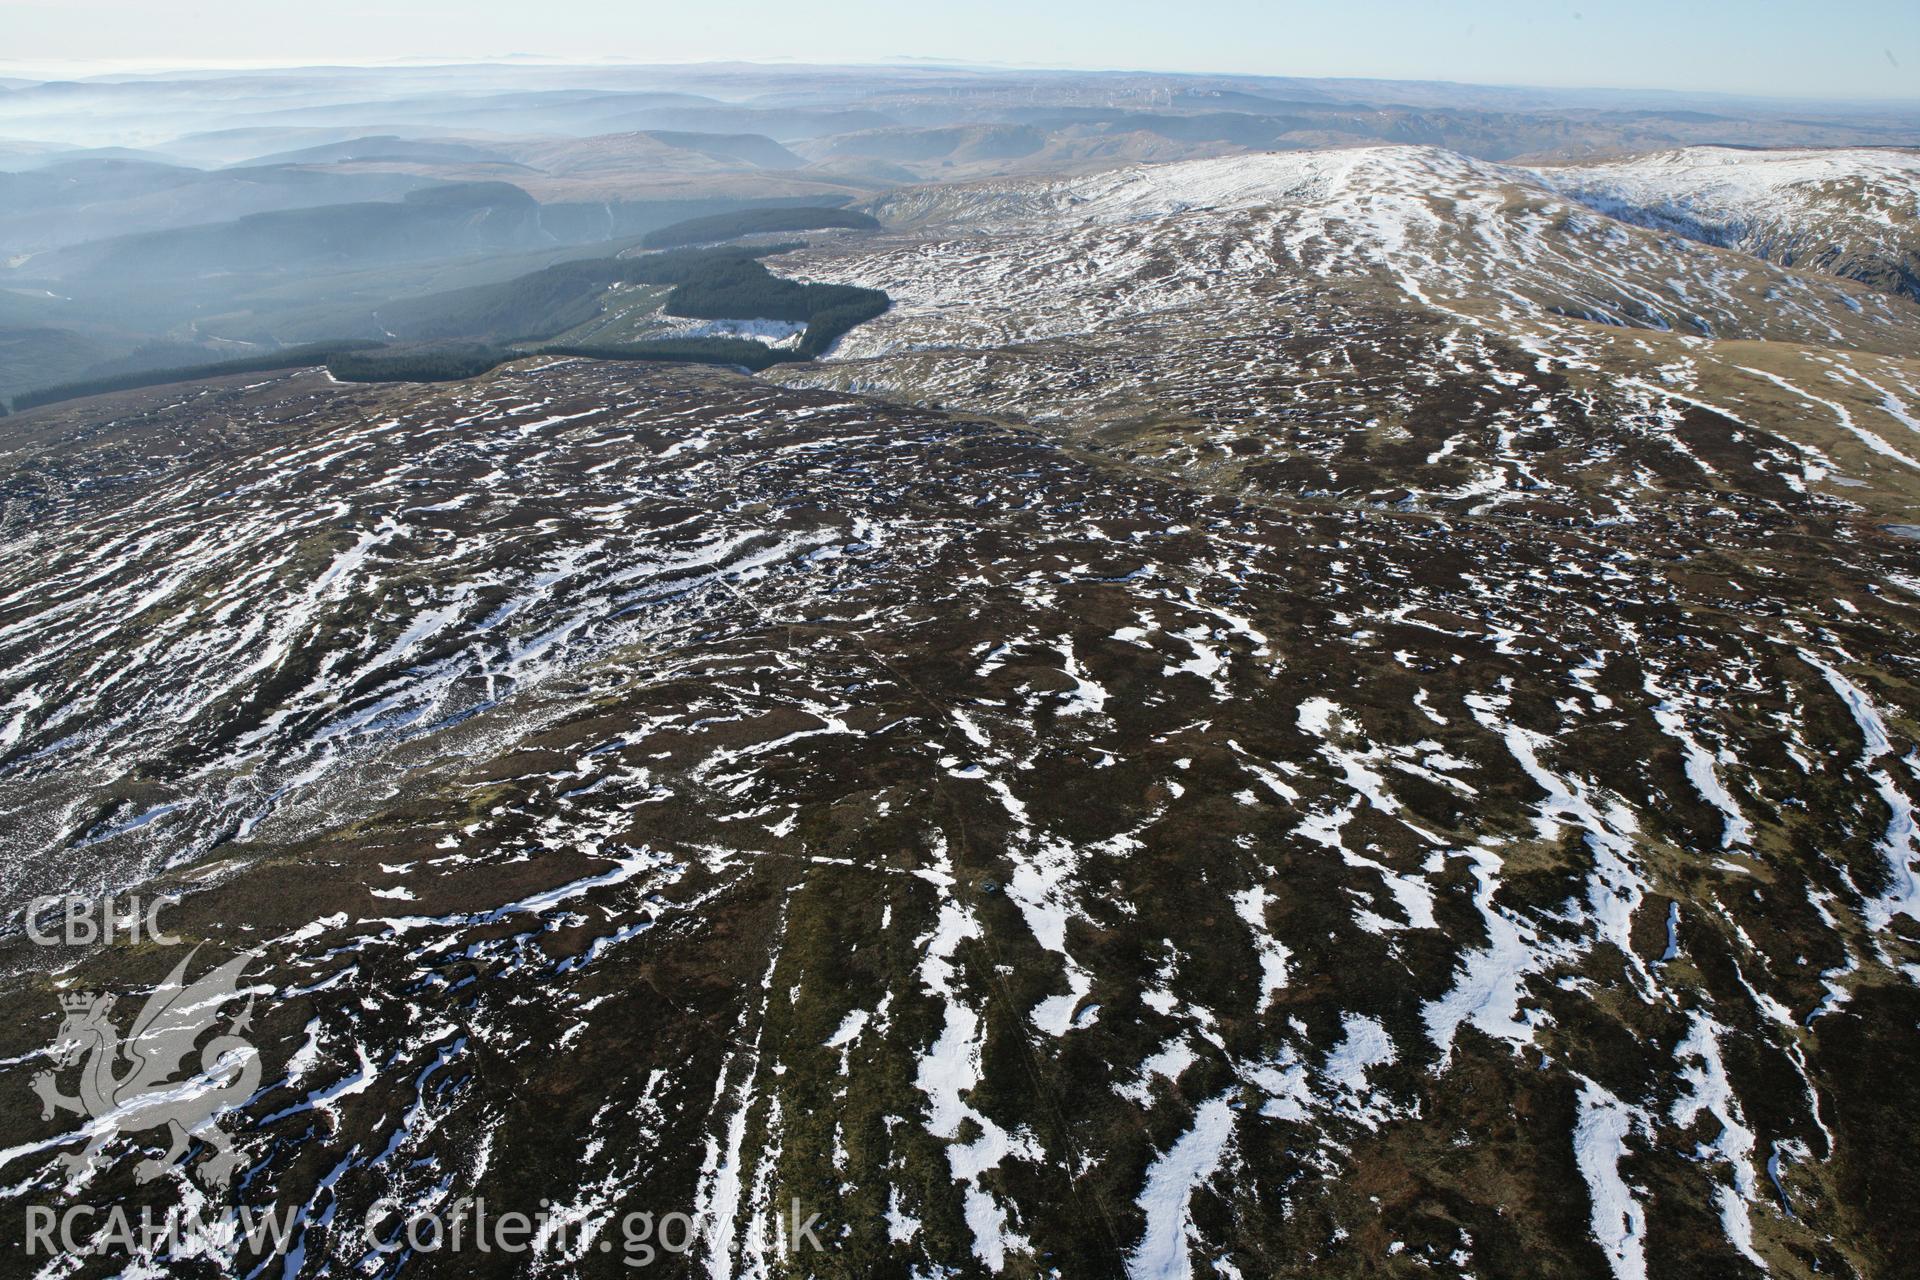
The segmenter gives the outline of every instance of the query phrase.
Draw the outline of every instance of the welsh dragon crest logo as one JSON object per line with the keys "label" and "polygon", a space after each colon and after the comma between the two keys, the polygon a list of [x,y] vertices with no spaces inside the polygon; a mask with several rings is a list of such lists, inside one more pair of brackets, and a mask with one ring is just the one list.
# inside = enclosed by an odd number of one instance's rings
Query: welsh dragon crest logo
{"label": "welsh dragon crest logo", "polygon": [[[195,947],[150,995],[124,1039],[111,1018],[116,997],[84,991],[60,996],[65,1015],[51,1051],[56,1070],[36,1074],[31,1085],[42,1100],[42,1119],[63,1111],[88,1118],[86,1149],[60,1157],[70,1174],[83,1174],[116,1135],[162,1128],[169,1130],[170,1147],[162,1157],[142,1160],[135,1173],[143,1183],[161,1175],[185,1154],[190,1136],[205,1140],[215,1153],[198,1172],[209,1188],[226,1188],[240,1159],[232,1139],[217,1126],[219,1114],[252,1096],[260,1080],[258,1050],[241,1035],[250,1026],[252,1000],[200,1050],[198,1072],[183,1071],[184,1062],[218,1021],[223,1007],[237,998],[240,975],[253,956],[245,953],[187,984],[183,978],[199,947]],[[61,1092],[55,1075],[80,1064],[76,1094]]]}

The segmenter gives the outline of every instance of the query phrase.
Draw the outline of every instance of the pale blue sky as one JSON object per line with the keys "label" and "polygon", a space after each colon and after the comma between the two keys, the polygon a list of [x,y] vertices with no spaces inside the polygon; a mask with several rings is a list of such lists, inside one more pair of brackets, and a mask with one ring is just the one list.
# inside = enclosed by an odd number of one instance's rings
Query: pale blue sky
{"label": "pale blue sky", "polygon": [[461,59],[515,54],[641,61],[749,59],[886,63],[921,58],[1022,65],[1453,80],[1479,83],[1701,90],[1791,96],[1920,98],[1920,0],[1665,0],[1493,0],[1448,4],[1399,0],[1293,3],[1282,0],[980,0],[958,5],[912,0],[681,0],[670,5],[639,0],[392,0],[388,3],[237,0],[0,0],[0,65],[76,68],[83,58],[172,66],[247,63],[377,62],[422,57]]}

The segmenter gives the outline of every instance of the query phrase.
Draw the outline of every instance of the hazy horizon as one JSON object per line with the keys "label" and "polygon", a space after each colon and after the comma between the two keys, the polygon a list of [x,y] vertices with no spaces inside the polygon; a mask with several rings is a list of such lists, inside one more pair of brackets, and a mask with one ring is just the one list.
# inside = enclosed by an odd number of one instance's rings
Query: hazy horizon
{"label": "hazy horizon", "polygon": [[427,0],[396,10],[355,3],[312,12],[221,0],[200,6],[190,27],[155,7],[116,0],[26,1],[5,5],[10,47],[30,55],[0,62],[0,75],[39,78],[348,66],[450,65],[495,62],[535,65],[661,65],[735,62],[812,65],[965,67],[1438,82],[1489,87],[1696,94],[1781,100],[1896,102],[1920,100],[1920,14],[1909,5],[1863,0],[1809,28],[1800,8],[1777,2],[1743,6],[1730,24],[1715,5],[1674,12],[1646,0],[1586,9],[1572,2],[1543,6],[1493,0],[1462,12],[1439,12],[1401,0],[1367,0],[1341,9],[1204,0],[1171,29],[1159,7],[1127,2],[1097,6],[1074,0],[1042,10],[991,0],[965,10],[905,12],[865,0],[842,4],[827,17],[751,0],[729,9],[725,23],[693,13],[639,11],[595,1],[539,13],[490,0],[459,6]]}
{"label": "hazy horizon", "polygon": [[1115,75],[1295,80],[1333,83],[1433,85],[1458,88],[1569,94],[1602,94],[1655,99],[1666,97],[1714,99],[1744,103],[1909,107],[1920,104],[1920,89],[1904,95],[1805,94],[1594,83],[1554,84],[1516,80],[1477,80],[1435,76],[1415,77],[1212,70],[1204,67],[1157,67],[1122,65],[1074,65],[950,59],[904,55],[892,58],[824,60],[769,58],[691,57],[678,60],[563,57],[523,51],[492,55],[458,56],[415,55],[385,60],[330,59],[306,62],[236,59],[227,61],[184,62],[130,59],[48,64],[0,62],[0,79],[43,82],[108,82],[125,79],[191,78],[198,75],[283,74],[335,70],[393,71],[466,68],[569,70],[728,67],[816,69],[842,67],[874,71],[928,69],[1005,73]]}

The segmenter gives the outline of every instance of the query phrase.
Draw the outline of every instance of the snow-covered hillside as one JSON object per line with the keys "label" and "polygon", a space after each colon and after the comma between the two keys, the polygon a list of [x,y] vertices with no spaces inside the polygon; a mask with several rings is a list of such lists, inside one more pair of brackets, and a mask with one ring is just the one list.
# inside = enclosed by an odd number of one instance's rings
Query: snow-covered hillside
{"label": "snow-covered hillside", "polygon": [[[1362,432],[1381,449],[1407,431],[1422,437],[1435,411],[1484,428],[1497,418],[1562,431],[1602,400],[1671,441],[1670,419],[1703,405],[1777,424],[1806,453],[1802,480],[1920,469],[1920,372],[1900,356],[1920,349],[1920,308],[1900,297],[1815,271],[1788,271],[1745,252],[1612,219],[1548,187],[1532,174],[1421,147],[1274,154],[1130,169],[1046,182],[994,182],[901,193],[878,208],[900,230],[876,240],[789,256],[782,269],[885,288],[895,307],[847,337],[828,364],[782,370],[785,382],[863,391],[1045,422],[1076,437],[1232,482],[1306,493],[1376,489],[1400,501],[1478,507],[1564,492],[1538,460],[1518,458],[1499,436],[1462,432],[1423,470],[1388,478],[1351,460],[1334,475],[1322,456]],[[1540,362],[1582,375],[1561,402],[1511,393]],[[1309,463],[1294,432],[1308,421],[1324,433]]]}
{"label": "snow-covered hillside", "polygon": [[1559,190],[1595,208],[1621,218],[1743,250],[1781,264],[1843,275],[1920,300],[1920,151],[1855,149],[1778,151],[1693,147],[1607,164],[1544,168],[1539,175]]}
{"label": "snow-covered hillside", "polygon": [[1816,273],[1795,273],[1740,253],[1618,221],[1562,194],[1531,173],[1421,146],[1256,155],[1129,168],[1076,178],[993,182],[909,191],[876,203],[874,213],[904,232],[892,242],[834,260],[835,277],[885,289],[897,300],[894,313],[849,338],[839,354],[852,358],[904,347],[963,345],[1091,331],[1124,316],[1150,313],[1290,279],[1383,284],[1411,304],[1474,311],[1510,322],[1565,317],[1702,336],[1785,340],[1889,351],[1920,349],[1920,308],[1861,284]]}
{"label": "snow-covered hillside", "polygon": [[[466,383],[347,385],[310,370],[173,385],[29,410],[0,436],[0,838],[6,908],[63,888],[167,894],[166,927],[247,967],[260,1085],[222,1121],[245,1162],[236,1195],[296,1215],[283,1257],[261,1258],[215,1224],[180,1250],[125,1246],[121,1275],[619,1277],[635,1219],[685,1215],[686,1247],[659,1274],[731,1277],[1593,1280],[1895,1280],[1910,1272],[1920,1060],[1920,368],[1906,299],[1606,216],[1524,172],[1415,147],[1263,156],[903,193],[881,204],[890,229],[776,257],[779,270],[886,287],[896,304],[823,361],[746,375],[583,358],[520,360]],[[199,1210],[208,1155],[30,1107],[81,991],[145,995],[172,960],[160,946],[35,949],[0,936],[0,1213],[71,1197]],[[366,1226],[477,1202],[551,1223],[538,1257],[378,1254]],[[795,1254],[808,1214],[822,1247]]]}

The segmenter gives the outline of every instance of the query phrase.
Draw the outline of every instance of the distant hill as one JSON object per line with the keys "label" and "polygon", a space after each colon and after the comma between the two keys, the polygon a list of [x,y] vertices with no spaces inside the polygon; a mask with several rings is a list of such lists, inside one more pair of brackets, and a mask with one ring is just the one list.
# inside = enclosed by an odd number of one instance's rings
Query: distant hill
{"label": "distant hill", "polygon": [[0,327],[0,399],[29,387],[73,380],[82,376],[90,367],[112,355],[114,349],[99,340],[72,331],[42,327],[26,328]]}
{"label": "distant hill", "polygon": [[554,240],[541,226],[539,205],[522,190],[505,183],[448,184],[415,190],[399,201],[353,203],[257,214],[226,222],[112,238],[35,256],[20,269],[31,278],[60,281],[78,288],[137,288],[238,272],[289,272],[300,268],[362,266],[528,248]]}
{"label": "distant hill", "polygon": [[980,160],[1006,160],[1034,154],[1046,145],[1046,134],[1030,126],[998,124],[913,129],[897,128],[860,132],[829,138],[811,151],[819,160],[855,156],[906,163],[945,162],[959,163]]}
{"label": "distant hill", "polygon": [[245,216],[344,203],[392,200],[435,183],[435,178],[392,172],[324,172],[289,165],[215,172],[134,159],[62,157],[26,172],[0,173],[0,259],[102,239],[232,221]]}
{"label": "distant hill", "polygon": [[227,167],[252,169],[271,165],[319,165],[372,160],[424,163],[510,162],[503,152],[470,143],[401,137],[388,134],[358,138],[296,149],[253,158]]}
{"label": "distant hill", "polygon": [[722,160],[742,162],[758,167],[779,169],[803,167],[805,161],[772,139],[758,134],[721,134],[658,130],[643,131],[650,137],[665,145]]}

